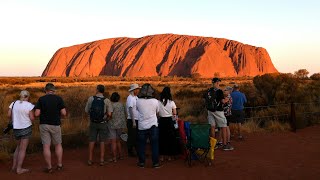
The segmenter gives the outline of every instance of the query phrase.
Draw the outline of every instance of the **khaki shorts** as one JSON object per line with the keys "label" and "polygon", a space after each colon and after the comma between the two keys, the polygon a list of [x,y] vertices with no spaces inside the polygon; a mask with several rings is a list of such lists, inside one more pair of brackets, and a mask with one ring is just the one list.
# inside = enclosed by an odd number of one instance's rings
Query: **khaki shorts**
{"label": "khaki shorts", "polygon": [[55,145],[63,143],[62,142],[61,131],[61,127],[59,126],[53,125],[41,124],[39,127],[41,139],[43,145],[51,144],[51,143]]}
{"label": "khaki shorts", "polygon": [[220,127],[227,127],[227,120],[225,116],[223,111],[216,111],[214,112],[208,111],[208,122],[211,126]]}

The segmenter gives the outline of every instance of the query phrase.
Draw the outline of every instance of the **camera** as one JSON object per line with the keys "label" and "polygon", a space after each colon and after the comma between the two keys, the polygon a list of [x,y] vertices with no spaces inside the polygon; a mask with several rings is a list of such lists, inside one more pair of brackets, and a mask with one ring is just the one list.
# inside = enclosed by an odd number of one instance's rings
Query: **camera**
{"label": "camera", "polygon": [[3,131],[4,134],[8,134],[9,133],[12,128],[13,130],[13,124],[12,123],[8,123],[7,127],[3,130]]}

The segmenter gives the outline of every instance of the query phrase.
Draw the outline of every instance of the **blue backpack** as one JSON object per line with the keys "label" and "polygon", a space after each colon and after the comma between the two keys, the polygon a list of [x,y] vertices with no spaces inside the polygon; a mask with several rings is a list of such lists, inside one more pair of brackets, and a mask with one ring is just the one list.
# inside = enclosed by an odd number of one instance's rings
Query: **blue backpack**
{"label": "blue backpack", "polygon": [[105,114],[104,109],[105,104],[104,102],[105,98],[103,97],[101,97],[93,96],[94,99],[93,99],[90,110],[90,119],[91,121],[96,123],[100,123],[106,120],[104,118]]}

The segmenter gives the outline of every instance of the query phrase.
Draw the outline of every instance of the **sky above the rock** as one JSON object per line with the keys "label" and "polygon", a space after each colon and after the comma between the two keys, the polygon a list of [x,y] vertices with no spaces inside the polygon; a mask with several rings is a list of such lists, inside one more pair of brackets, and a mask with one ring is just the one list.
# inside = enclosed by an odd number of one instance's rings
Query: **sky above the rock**
{"label": "sky above the rock", "polygon": [[291,73],[299,69],[307,69],[312,74],[320,71],[320,1],[314,0],[270,0],[266,1],[250,0],[157,0],[36,0],[0,0],[0,76],[40,76],[52,56],[59,48],[107,38],[120,37],[141,37],[147,35],[169,33],[224,38],[238,41],[243,43],[266,48],[275,66],[280,72]]}

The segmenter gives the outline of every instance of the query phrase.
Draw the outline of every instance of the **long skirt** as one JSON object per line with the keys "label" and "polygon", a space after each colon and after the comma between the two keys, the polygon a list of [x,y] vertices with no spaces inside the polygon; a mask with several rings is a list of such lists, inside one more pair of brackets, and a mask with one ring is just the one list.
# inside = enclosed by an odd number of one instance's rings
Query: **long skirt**
{"label": "long skirt", "polygon": [[174,156],[179,154],[179,143],[179,138],[177,134],[176,130],[174,127],[174,121],[172,121],[172,117],[161,117],[159,120],[159,154],[162,155]]}

